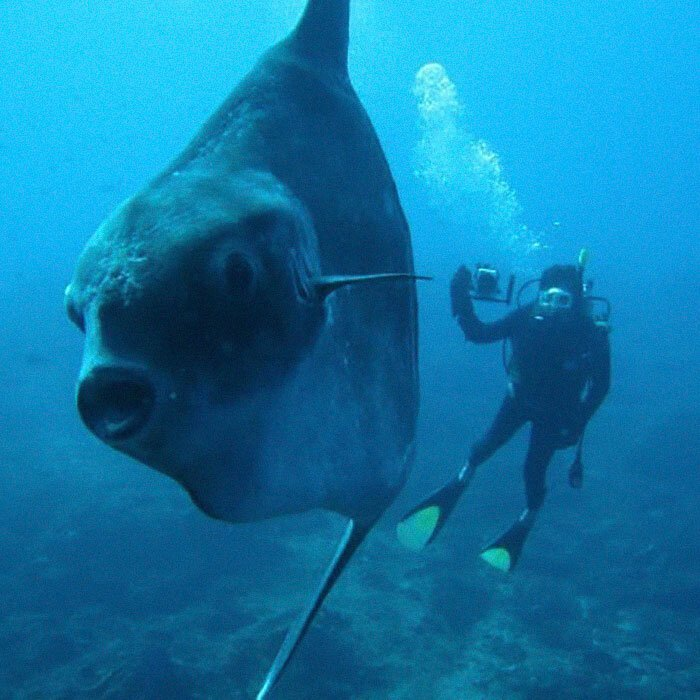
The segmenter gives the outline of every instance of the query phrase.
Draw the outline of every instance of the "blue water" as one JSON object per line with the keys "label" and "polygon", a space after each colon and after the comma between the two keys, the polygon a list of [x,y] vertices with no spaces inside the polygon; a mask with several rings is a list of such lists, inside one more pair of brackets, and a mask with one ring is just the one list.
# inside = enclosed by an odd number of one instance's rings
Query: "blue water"
{"label": "blue water", "polygon": [[[285,698],[691,698],[700,695],[700,548],[698,538],[700,479],[698,320],[700,102],[698,92],[700,10],[690,2],[512,2],[352,0],[350,74],[385,147],[413,233],[416,268],[436,279],[420,286],[422,404],[417,464],[409,482],[333,592],[279,689]],[[0,8],[0,374],[4,389],[0,403],[0,698],[233,698],[253,695],[289,623],[320,575],[343,525],[335,517],[318,513],[253,525],[229,526],[205,519],[175,484],[98,444],[79,423],[73,395],[83,339],[65,319],[62,294],[85,240],[117,203],[142,186],[179,151],[265,48],[288,32],[303,7],[302,0],[45,2],[5,0]],[[436,543],[421,555],[400,550],[392,531],[403,509],[454,473],[495,410],[504,386],[498,348],[467,346],[449,314],[447,284],[456,265],[487,259],[524,280],[551,262],[573,262],[583,244],[591,249],[590,274],[613,305],[613,389],[587,431],[584,491],[574,493],[565,483],[569,455],[559,454],[550,468],[548,501],[515,573],[506,578],[477,559],[479,548],[506,526],[522,506],[520,467],[525,441],[521,434],[484,468]],[[442,94],[427,120],[414,82],[422,65],[438,62],[454,89]]]}

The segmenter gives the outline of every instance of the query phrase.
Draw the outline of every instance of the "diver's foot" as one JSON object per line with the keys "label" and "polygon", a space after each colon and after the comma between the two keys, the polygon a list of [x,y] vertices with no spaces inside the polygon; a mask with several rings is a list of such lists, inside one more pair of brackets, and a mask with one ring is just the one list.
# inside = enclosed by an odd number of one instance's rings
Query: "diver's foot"
{"label": "diver's foot", "polygon": [[525,509],[510,529],[481,551],[480,557],[492,566],[504,572],[509,572],[514,568],[518,560],[525,541],[535,521],[537,514],[537,510]]}
{"label": "diver's foot", "polygon": [[418,551],[434,540],[454,508],[459,498],[469,485],[475,470],[467,463],[454,478],[431,494],[418,505],[405,514],[397,525],[397,535],[400,542],[406,547],[414,551]]}
{"label": "diver's foot", "polygon": [[458,474],[457,480],[465,486],[468,486],[474,476],[476,471],[476,467],[472,466],[468,461],[461,469]]}
{"label": "diver's foot", "polygon": [[537,514],[537,510],[525,508],[520,515],[516,524],[518,524],[528,529],[529,530],[534,524]]}

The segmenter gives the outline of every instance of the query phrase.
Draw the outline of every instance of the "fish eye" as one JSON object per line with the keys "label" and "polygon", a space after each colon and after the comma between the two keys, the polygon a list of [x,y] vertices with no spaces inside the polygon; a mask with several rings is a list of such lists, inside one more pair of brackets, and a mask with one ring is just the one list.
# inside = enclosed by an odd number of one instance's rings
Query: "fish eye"
{"label": "fish eye", "polygon": [[244,254],[237,252],[233,252],[227,256],[224,266],[224,273],[230,292],[238,298],[249,299],[254,295],[256,284],[256,276],[255,271],[251,263]]}

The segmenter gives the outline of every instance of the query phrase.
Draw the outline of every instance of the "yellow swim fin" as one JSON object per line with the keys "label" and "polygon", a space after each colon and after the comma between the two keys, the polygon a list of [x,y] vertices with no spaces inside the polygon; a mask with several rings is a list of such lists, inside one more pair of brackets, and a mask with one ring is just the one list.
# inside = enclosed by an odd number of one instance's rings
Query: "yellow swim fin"
{"label": "yellow swim fin", "polygon": [[480,557],[493,567],[505,572],[512,571],[518,560],[525,541],[535,521],[536,512],[525,509],[510,529],[481,551]]}
{"label": "yellow swim fin", "polygon": [[436,537],[454,508],[459,498],[470,482],[474,472],[465,466],[455,478],[433,493],[406,514],[396,526],[398,540],[406,547],[414,551],[420,551]]}

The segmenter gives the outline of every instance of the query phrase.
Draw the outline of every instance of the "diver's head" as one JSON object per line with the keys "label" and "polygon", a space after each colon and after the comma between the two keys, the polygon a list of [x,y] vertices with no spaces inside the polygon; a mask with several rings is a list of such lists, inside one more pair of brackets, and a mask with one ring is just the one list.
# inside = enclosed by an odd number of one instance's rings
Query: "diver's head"
{"label": "diver's head", "polygon": [[565,314],[580,307],[583,297],[581,278],[578,268],[573,265],[555,265],[544,270],[540,279],[537,306],[538,313],[546,315],[560,315]]}

